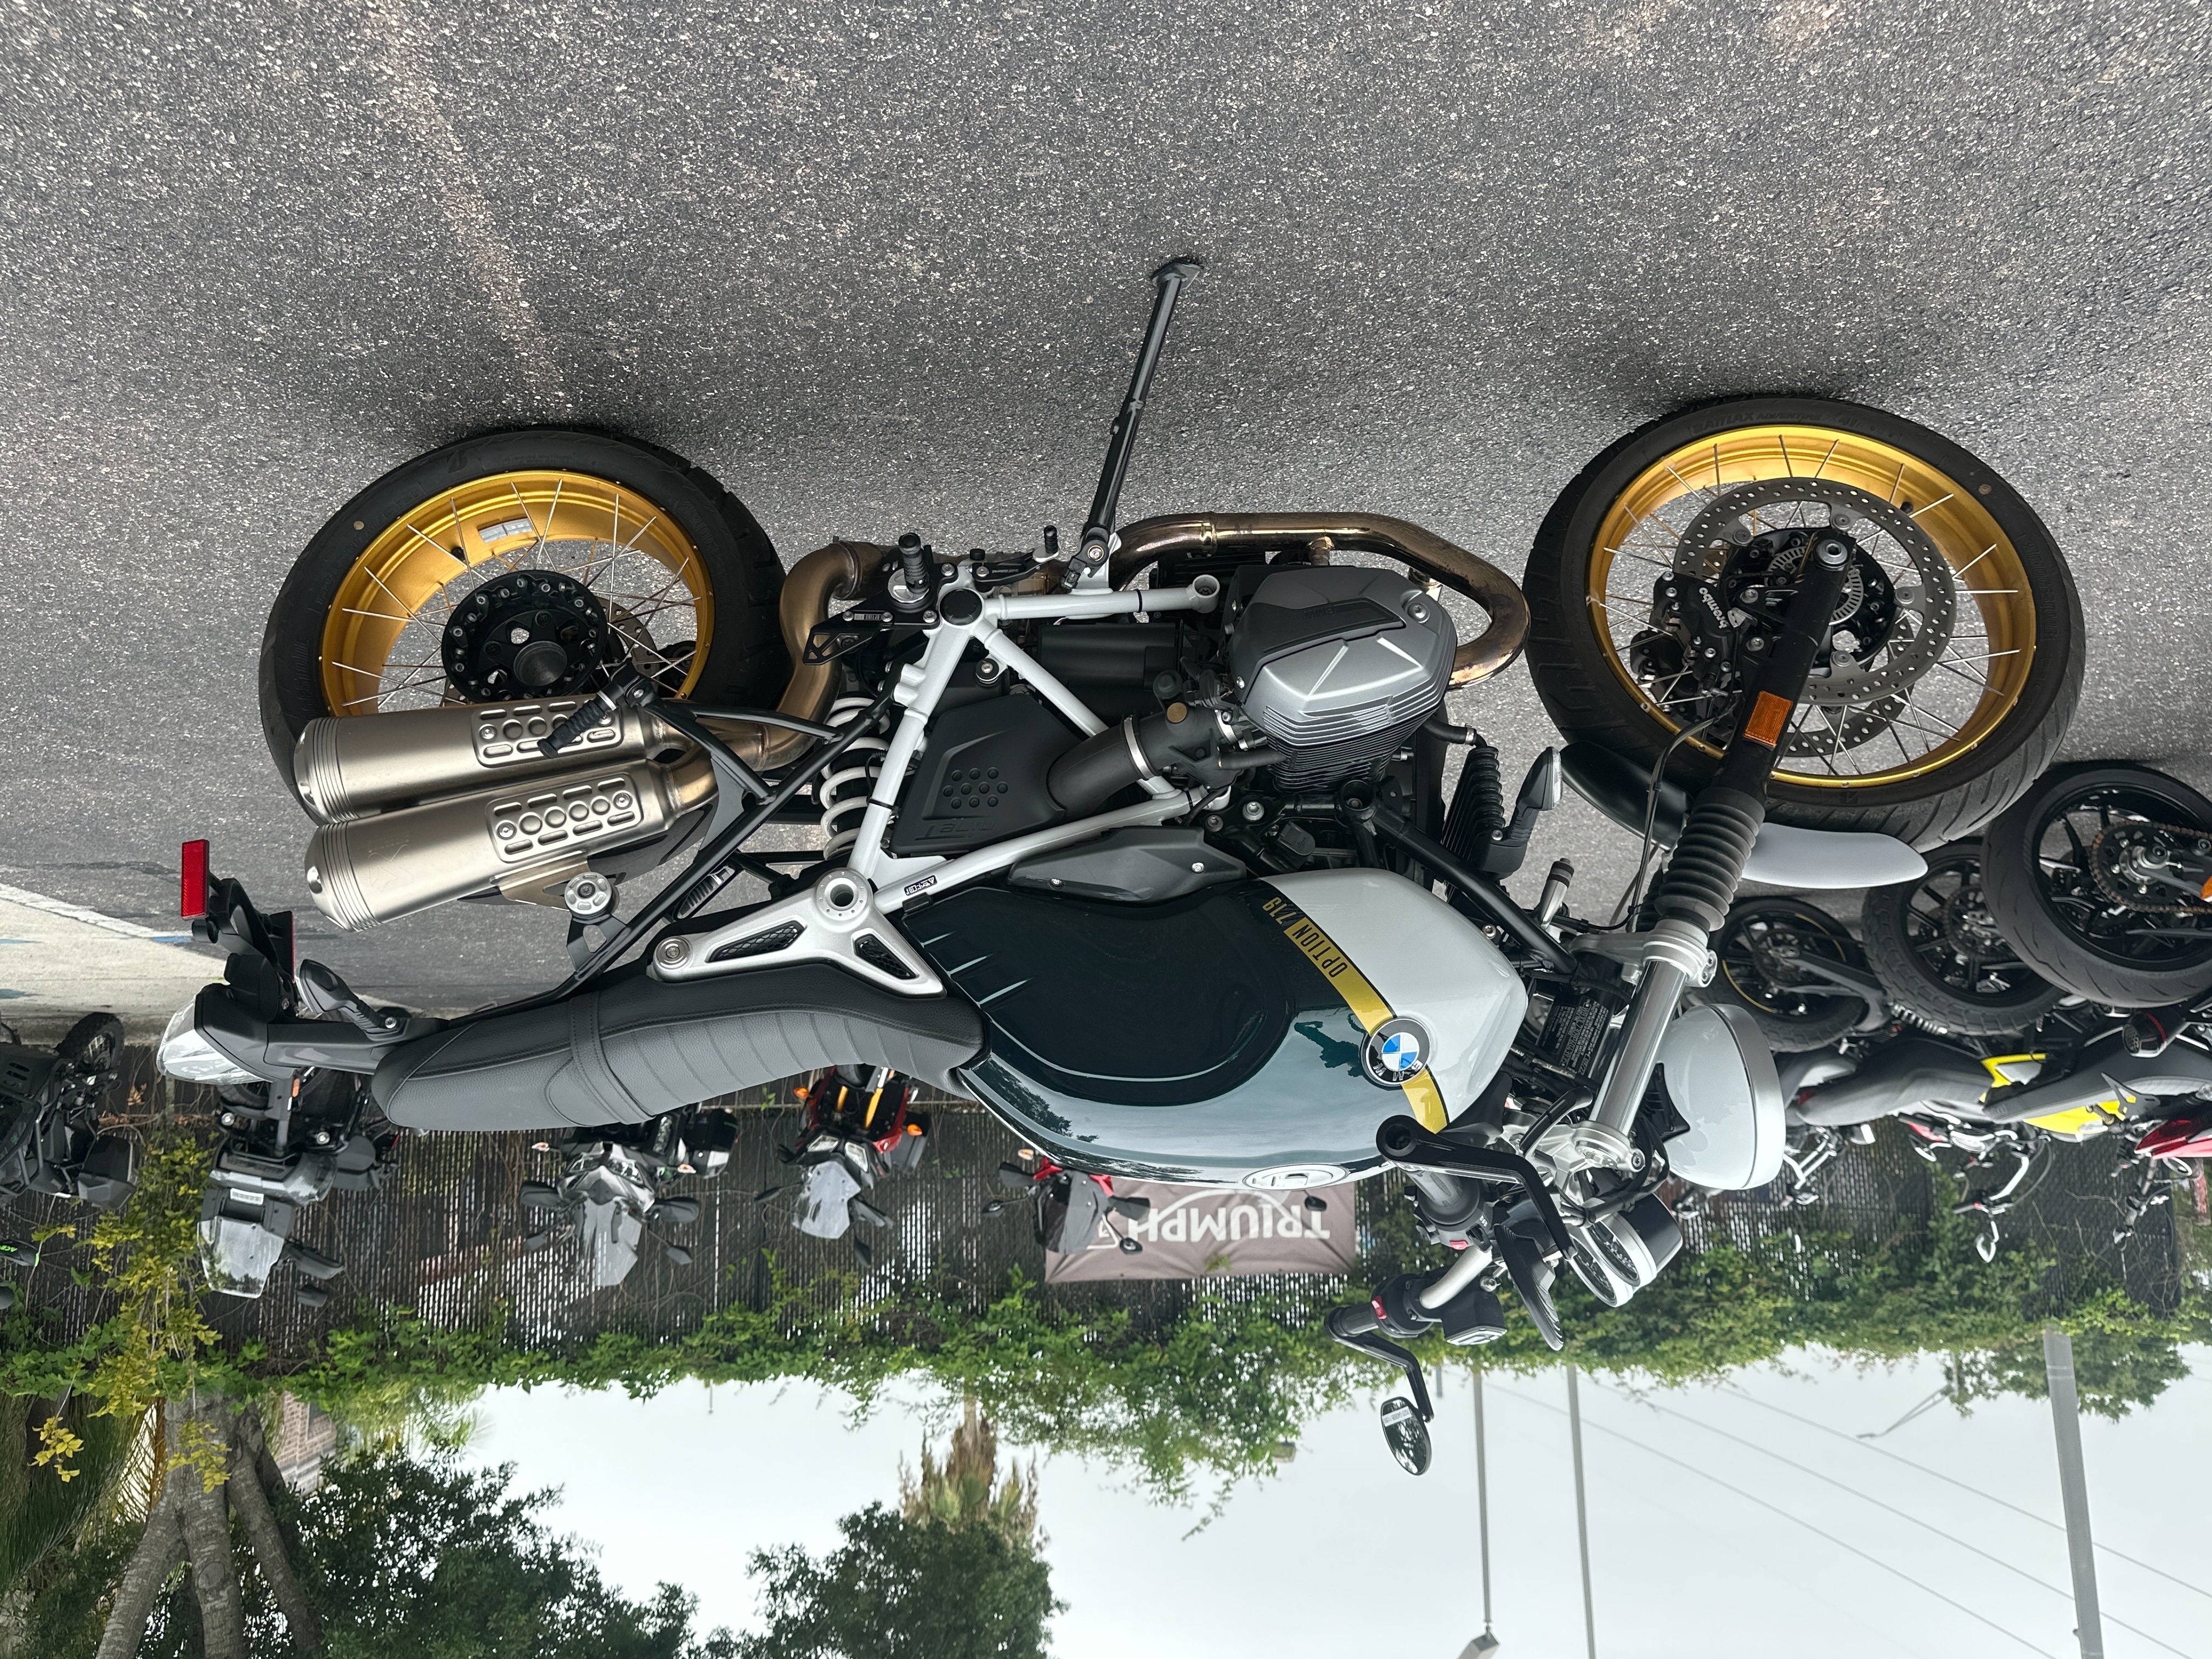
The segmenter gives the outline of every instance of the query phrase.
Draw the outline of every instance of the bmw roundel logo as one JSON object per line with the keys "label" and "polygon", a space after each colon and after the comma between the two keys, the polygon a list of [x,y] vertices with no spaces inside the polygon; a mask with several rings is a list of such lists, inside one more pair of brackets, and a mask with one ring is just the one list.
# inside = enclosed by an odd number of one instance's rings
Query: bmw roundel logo
{"label": "bmw roundel logo", "polygon": [[1407,1018],[1395,1018],[1381,1024],[1369,1036],[1362,1054],[1364,1069],[1372,1080],[1386,1087],[1399,1086],[1421,1073],[1429,1059],[1429,1036],[1420,1023]]}

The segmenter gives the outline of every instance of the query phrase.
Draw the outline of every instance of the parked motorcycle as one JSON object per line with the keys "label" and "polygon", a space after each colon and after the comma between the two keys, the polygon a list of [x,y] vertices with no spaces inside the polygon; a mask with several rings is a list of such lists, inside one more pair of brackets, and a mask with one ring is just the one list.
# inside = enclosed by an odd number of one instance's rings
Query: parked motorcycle
{"label": "parked motorcycle", "polygon": [[2154,1009],[2189,1001],[2212,989],[2212,802],[2179,781],[2144,767],[2094,763],[2055,769],[1986,828],[1983,836],[1990,912],[2022,957],[2049,980],[2109,1007]]}
{"label": "parked motorcycle", "polygon": [[[1025,1198],[1032,1216],[1034,1241],[1049,1253],[1079,1255],[1091,1248],[1103,1229],[1115,1239],[1118,1250],[1130,1255],[1142,1253],[1142,1242],[1114,1224],[1116,1219],[1140,1221],[1151,1213],[1150,1200],[1115,1194],[1111,1174],[1085,1174],[1071,1170],[1026,1147],[1016,1160],[1000,1164],[998,1172],[999,1185]],[[986,1217],[1004,1213],[1017,1200],[1001,1198],[985,1204]]]}
{"label": "parked motorcycle", "polygon": [[613,1125],[573,1132],[538,1143],[536,1150],[560,1153],[563,1167],[554,1182],[525,1182],[520,1191],[520,1203],[538,1222],[525,1242],[527,1249],[544,1249],[563,1224],[574,1228],[581,1240],[592,1290],[620,1285],[635,1267],[646,1238],[655,1237],[667,1260],[678,1267],[691,1265],[690,1249],[665,1235],[665,1228],[687,1226],[697,1220],[702,1206],[695,1196],[665,1196],[661,1188],[671,1181],[689,1176],[712,1177],[726,1167],[736,1138],[736,1124],[726,1115],[685,1108],[635,1125]]}
{"label": "parked motorcycle", "polygon": [[[12,1026],[0,1027],[0,1208],[31,1194],[75,1200],[104,1211],[117,1210],[126,1201],[137,1180],[137,1144],[125,1135],[102,1133],[98,1116],[103,1087],[115,1076],[123,1052],[124,1027],[113,1016],[95,1013],[78,1021],[50,1052],[26,1046]],[[0,1259],[27,1267],[37,1266],[41,1250],[31,1238],[0,1237]],[[0,1285],[0,1311],[15,1304],[13,1285]]]}
{"label": "parked motorcycle", "polygon": [[[356,928],[459,898],[500,896],[568,909],[574,972],[544,995],[448,1022],[385,1010],[331,1021],[210,988],[172,1036],[173,1058],[282,1080],[312,1065],[361,1073],[394,1123],[452,1132],[637,1123],[732,1090],[829,1066],[882,1068],[979,1099],[1065,1171],[1285,1189],[1400,1170],[1452,1267],[1330,1316],[1337,1337],[1419,1372],[1391,1338],[1440,1325],[1455,1341],[1495,1335],[1505,1279],[1556,1344],[1548,1283],[1563,1263],[1616,1301],[1650,1283],[1680,1244],[1657,1188],[1670,1176],[1728,1189],[1766,1180],[1782,1157],[1783,1113],[1768,1047],[1739,1010],[1680,1007],[1746,872],[1808,868],[1853,885],[1919,872],[1913,843],[1954,837],[2025,788],[2063,730],[2079,687],[2080,607],[2049,533],[2001,478],[1936,434],[1872,409],[1795,398],[1722,400],[1645,426],[1592,463],[1545,520],[1523,592],[1491,563],[1413,524],[1371,514],[1188,514],[1116,526],[1116,507],[1149,385],[1192,262],[1158,271],[1152,316],[1090,511],[1072,548],[946,556],[913,532],[890,546],[838,542],[800,562],[781,591],[791,678],[773,712],[735,704],[765,677],[763,542],[738,505],[665,455],[583,434],[510,434],[455,447],[372,486],[316,538],[272,612],[263,677],[272,746],[313,817],[305,884],[327,916]],[[1571,763],[1651,831],[1669,789],[1683,799],[1670,857],[1625,932],[1519,905],[1499,884]],[[1500,673],[1525,646],[1567,751],[1539,759],[1509,817],[1489,745],[1444,717],[1445,694]],[[758,830],[818,823],[820,844],[797,854],[745,850]],[[684,872],[622,916],[624,881],[680,854]],[[1448,755],[1462,747],[1474,780],[1444,803]],[[732,902],[740,875],[766,883],[764,902]],[[1486,619],[1462,641],[1461,600]]]}

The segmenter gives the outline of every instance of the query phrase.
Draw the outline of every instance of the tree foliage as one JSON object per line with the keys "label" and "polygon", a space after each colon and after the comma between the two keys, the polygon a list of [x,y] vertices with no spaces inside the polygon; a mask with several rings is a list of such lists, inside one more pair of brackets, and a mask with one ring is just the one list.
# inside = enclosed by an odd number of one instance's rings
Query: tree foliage
{"label": "tree foliage", "polygon": [[322,1617],[332,1659],[377,1659],[400,1653],[428,1659],[708,1659],[728,1650],[724,1638],[697,1640],[691,1629],[694,1601],[675,1585],[662,1583],[649,1601],[634,1601],[605,1582],[583,1544],[550,1532],[538,1517],[555,1493],[512,1492],[513,1470],[471,1471],[441,1451],[420,1457],[388,1449],[366,1451],[334,1466],[319,1491],[289,1504],[299,1540],[296,1558],[303,1580]]}
{"label": "tree foliage", "polygon": [[994,1524],[953,1526],[931,1517],[909,1519],[878,1503],[840,1522],[842,1543],[818,1560],[798,1546],[754,1553],[750,1569],[761,1583],[768,1629],[737,1638],[738,1659],[1045,1659],[1047,1620],[1062,1607],[1053,1600],[1046,1563]]}

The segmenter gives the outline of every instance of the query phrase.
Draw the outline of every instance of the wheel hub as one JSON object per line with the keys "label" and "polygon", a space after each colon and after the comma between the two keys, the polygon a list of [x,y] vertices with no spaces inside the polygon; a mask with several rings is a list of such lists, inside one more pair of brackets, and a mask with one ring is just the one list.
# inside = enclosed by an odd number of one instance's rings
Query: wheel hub
{"label": "wheel hub", "polygon": [[[1677,574],[1713,582],[1750,625],[1744,643],[1780,625],[1814,532],[1832,529],[1853,543],[1854,554],[1832,624],[1838,634],[1815,664],[1804,696],[1808,703],[1861,708],[1905,694],[1937,661],[1952,636],[1956,607],[1955,583],[1949,565],[1909,512],[1856,487],[1820,479],[1795,477],[1744,484],[1719,493],[1692,521],[1679,544]],[[1825,522],[1777,526],[1775,520],[1825,519]],[[1903,554],[1887,565],[1875,553],[1893,548]]]}
{"label": "wheel hub", "polygon": [[459,607],[443,637],[442,652],[447,681],[455,699],[466,702],[565,696],[597,688],[601,680],[611,633],[605,611],[591,592],[568,576],[544,571],[523,571],[488,581]]}
{"label": "wheel hub", "polygon": [[1944,902],[1942,915],[1943,936],[1948,945],[1962,958],[1984,958],[2010,952],[2003,936],[1986,907],[1978,882],[1966,881]]}

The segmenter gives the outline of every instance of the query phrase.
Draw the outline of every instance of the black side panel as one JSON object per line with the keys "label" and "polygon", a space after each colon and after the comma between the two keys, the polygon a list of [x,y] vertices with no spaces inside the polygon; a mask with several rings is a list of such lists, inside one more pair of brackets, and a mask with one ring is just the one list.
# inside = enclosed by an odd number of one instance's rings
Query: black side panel
{"label": "black side panel", "polygon": [[909,929],[923,952],[986,1011],[994,1058],[1058,1095],[1126,1105],[1174,1106],[1215,1099],[1230,1092],[1267,1064],[1302,1017],[1342,1013],[1343,1002],[1320,973],[1256,908],[1273,890],[1249,882],[1140,907],[982,888],[957,894],[912,918]]}
{"label": "black side panel", "polygon": [[377,1070],[371,1086],[391,1121],[416,1129],[495,1130],[580,1127],[644,1120],[728,1092],[832,1064],[883,1065],[941,1088],[952,1086],[951,1073],[983,1048],[983,1021],[972,1006],[958,997],[905,998],[874,988],[826,963],[738,971],[723,978],[668,985],[636,973],[545,1007],[463,1022],[393,1050]]}
{"label": "black side panel", "polygon": [[968,703],[940,714],[930,730],[928,750],[902,792],[890,838],[890,849],[900,856],[957,853],[1055,822],[1061,815],[1045,787],[1049,765],[1079,740],[1077,732],[1030,695],[1010,694]]}

